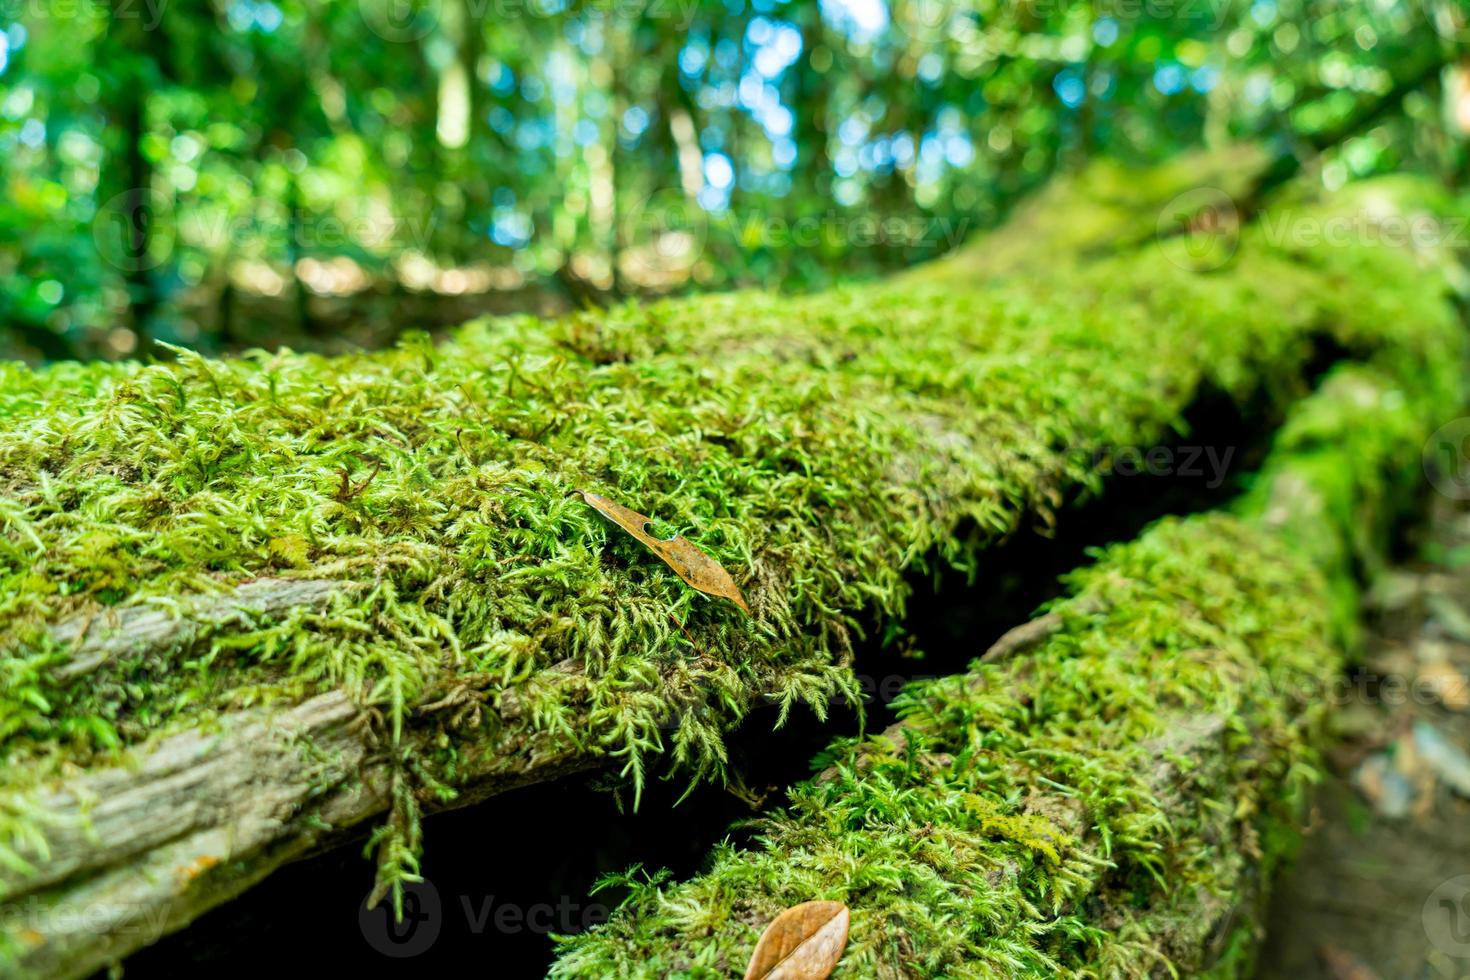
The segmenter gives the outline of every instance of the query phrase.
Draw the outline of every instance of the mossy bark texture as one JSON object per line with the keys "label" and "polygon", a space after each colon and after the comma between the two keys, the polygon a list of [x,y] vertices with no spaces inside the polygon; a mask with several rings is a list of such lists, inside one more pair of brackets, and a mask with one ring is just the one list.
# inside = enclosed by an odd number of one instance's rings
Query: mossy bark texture
{"label": "mossy bark texture", "polygon": [[[1053,522],[1067,501],[1097,491],[1108,448],[1157,444],[1206,389],[1282,406],[1305,395],[1314,348],[1325,339],[1369,365],[1368,383],[1402,387],[1403,370],[1424,374],[1408,403],[1449,396],[1441,361],[1459,337],[1430,256],[1388,246],[1304,247],[1246,228],[1225,259],[1121,233],[1115,255],[1088,236],[1089,261],[1048,270],[987,269],[983,249],[965,252],[922,279],[792,299],[749,293],[626,307],[547,324],[528,319],[473,324],[439,347],[414,339],[389,352],[333,359],[278,353],[221,362],[184,354],[171,364],[0,367],[0,731],[0,961],[8,972],[81,975],[194,918],[289,860],[389,812],[372,838],[383,888],[415,872],[419,813],[594,766],[620,768],[636,788],[655,762],[694,778],[721,778],[724,734],[759,703],[826,705],[857,694],[850,649],[865,627],[902,616],[907,574],[933,563],[972,569],[987,546],[1025,524]],[[570,491],[589,489],[666,522],[725,566],[750,602],[752,614],[695,592]],[[1276,547],[1263,516],[1187,532],[1236,542],[1251,568],[1215,583],[1237,597],[1341,571]],[[1054,874],[1037,909],[1059,910],[1098,889],[1110,851],[1095,847],[1090,809],[1055,813]],[[1181,749],[1147,726],[1180,706],[1167,702],[1134,719],[1117,758],[1136,760],[1147,731],[1157,780],[1118,792],[1192,795],[1188,777],[1166,771]],[[1275,701],[1240,723],[1270,735],[1260,771],[1285,780],[1304,722]],[[1121,804],[1111,840],[1134,860],[1162,843]],[[977,819],[1028,841],[1028,813],[991,806],[975,784]],[[1307,601],[1298,598],[1264,629],[1273,650],[1300,634]],[[610,963],[640,946],[615,947],[615,928],[573,955]],[[1255,649],[1232,620],[1207,637],[1241,659]],[[1193,735],[1213,744],[1241,733],[1226,702],[1210,701],[1223,728]],[[728,967],[745,933],[710,933],[709,950]],[[1123,684],[1140,661],[1095,658]],[[1228,694],[1183,684],[1182,705]],[[1046,866],[1015,867],[1018,882],[1038,879]],[[1369,498],[1354,490],[1344,503],[1357,516]]]}
{"label": "mossy bark texture", "polygon": [[1446,303],[1415,322],[1417,336],[1330,371],[1315,392],[1292,407],[1251,490],[1225,512],[1163,521],[1070,577],[1071,593],[1042,616],[1010,632],[963,675],[909,685],[896,723],[877,737],[834,743],[822,774],[793,790],[788,807],[761,821],[752,848],[717,847],[705,872],[679,885],[637,869],[609,880],[631,894],[608,925],[565,940],[552,976],[726,976],[738,973],[766,922],[792,903],[819,899],[844,901],[852,908],[851,940],[836,975],[888,977],[1249,977],[1261,930],[1259,914],[1272,871],[1292,847],[1323,717],[1355,637],[1358,584],[1383,562],[1389,531],[1422,484],[1421,451],[1430,432],[1463,407],[1464,343]]}
{"label": "mossy bark texture", "polygon": [[[825,772],[793,790],[789,807],[761,821],[753,848],[719,847],[705,873],[681,885],[635,872],[612,879],[632,892],[609,925],[566,940],[552,976],[725,976],[738,973],[766,922],[786,906],[812,898],[843,901],[852,908],[851,940],[837,975],[891,977],[1057,977],[1248,976],[1260,931],[1258,910],[1275,866],[1288,849],[1315,762],[1314,746],[1346,649],[1332,588],[1354,589],[1342,558],[1383,534],[1388,498],[1409,488],[1428,420],[1453,405],[1404,400],[1405,385],[1365,370],[1337,373],[1295,412],[1256,490],[1231,512],[1163,521],[1071,577],[1071,595],[962,675],[909,686],[898,723],[869,740],[835,743]],[[1304,451],[1292,435],[1310,417],[1324,423],[1334,441]],[[1400,437],[1378,438],[1384,423]]]}

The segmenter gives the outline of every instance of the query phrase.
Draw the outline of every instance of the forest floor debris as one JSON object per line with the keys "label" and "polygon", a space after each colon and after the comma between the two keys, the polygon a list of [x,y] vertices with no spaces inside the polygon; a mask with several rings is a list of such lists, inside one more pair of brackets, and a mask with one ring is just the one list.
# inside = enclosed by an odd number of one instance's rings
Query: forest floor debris
{"label": "forest floor debris", "polygon": [[1374,590],[1362,666],[1349,678],[1334,717],[1339,742],[1329,754],[1330,775],[1318,789],[1314,827],[1293,867],[1277,886],[1257,980],[1340,980],[1345,977],[1379,977],[1397,980],[1462,980],[1470,975],[1470,712],[1465,701],[1470,683],[1470,504],[1436,497],[1428,523],[1420,532],[1419,557],[1388,574]]}

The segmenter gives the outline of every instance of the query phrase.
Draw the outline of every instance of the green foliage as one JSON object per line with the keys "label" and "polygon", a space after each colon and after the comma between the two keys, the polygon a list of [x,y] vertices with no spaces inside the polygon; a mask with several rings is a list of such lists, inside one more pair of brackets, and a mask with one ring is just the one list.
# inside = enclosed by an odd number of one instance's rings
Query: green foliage
{"label": "green foliage", "polygon": [[1189,146],[1241,138],[1329,150],[1319,162],[1325,185],[1408,167],[1459,177],[1466,154],[1448,122],[1441,68],[1464,56],[1466,13],[1449,0],[1105,3],[1076,0],[827,0],[626,0],[617,4],[429,2],[150,4],[132,7],[58,0],[0,10],[0,354],[41,359],[154,353],[149,336],[209,351],[293,340],[328,347],[344,328],[361,337],[364,308],[341,299],[401,286],[456,302],[468,291],[579,283],[571,298],[756,284],[812,287],[902,267],[946,251],[970,230],[995,224],[1021,196],[1070,163],[1099,154],[1155,162]]}

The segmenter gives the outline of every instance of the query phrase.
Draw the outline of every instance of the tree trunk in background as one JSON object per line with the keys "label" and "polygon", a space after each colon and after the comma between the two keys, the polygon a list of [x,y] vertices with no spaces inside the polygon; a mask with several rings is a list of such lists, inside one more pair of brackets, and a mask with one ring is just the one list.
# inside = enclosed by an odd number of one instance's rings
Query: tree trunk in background
{"label": "tree trunk in background", "polygon": [[611,52],[612,96],[610,157],[612,198],[611,205],[611,231],[609,247],[613,294],[620,298],[628,296],[630,289],[622,268],[622,260],[628,244],[625,225],[626,214],[622,206],[622,196],[628,183],[627,172],[628,159],[621,140],[623,118],[633,103],[629,78],[639,57],[642,17],[628,25],[615,18],[610,21],[608,44]]}
{"label": "tree trunk in background", "polygon": [[319,326],[310,312],[310,298],[307,286],[301,277],[299,268],[303,241],[303,215],[305,211],[299,179],[291,165],[291,161],[288,157],[284,163],[287,175],[286,202],[288,216],[286,252],[293,289],[293,295],[299,330],[309,336],[318,334]]}
{"label": "tree trunk in background", "polygon": [[150,253],[154,238],[154,225],[162,216],[155,212],[152,190],[153,169],[143,150],[142,142],[147,133],[147,99],[160,74],[157,56],[162,46],[161,25],[147,31],[142,17],[118,15],[109,21],[108,33],[116,65],[111,103],[106,110],[121,136],[105,164],[104,180],[122,186],[116,212],[122,217],[122,273],[126,286],[129,320],[137,341],[134,350],[141,355],[151,353],[149,349],[161,296],[153,274]]}
{"label": "tree trunk in background", "polygon": [[[796,84],[791,108],[795,116],[792,135],[797,147],[797,157],[794,172],[798,201],[815,201],[824,204],[830,199],[832,169],[828,148],[827,90],[830,81],[826,73],[813,67],[812,53],[824,46],[825,34],[820,9],[814,3],[803,11],[800,20],[803,54],[791,68]],[[830,69],[830,52],[827,57]]]}
{"label": "tree trunk in background", "polygon": [[137,349],[146,350],[152,330],[152,320],[160,301],[146,259],[150,246],[150,226],[155,217],[150,212],[149,187],[152,175],[151,167],[139,146],[145,132],[144,100],[140,92],[128,97],[121,121],[125,136],[123,162],[128,184],[124,214],[128,217],[126,254],[134,259],[126,273],[132,326],[137,339]]}
{"label": "tree trunk in background", "polygon": [[466,256],[471,257],[482,250],[490,229],[493,205],[489,174],[495,172],[489,168],[481,169],[483,154],[487,153],[490,140],[486,106],[479,65],[484,51],[484,31],[483,14],[477,17],[475,12],[484,9],[468,0],[462,0],[463,38],[460,47],[460,62],[468,80],[467,107],[468,119],[466,144],[462,157],[468,172],[463,182],[465,226],[469,233],[460,237],[466,244]]}

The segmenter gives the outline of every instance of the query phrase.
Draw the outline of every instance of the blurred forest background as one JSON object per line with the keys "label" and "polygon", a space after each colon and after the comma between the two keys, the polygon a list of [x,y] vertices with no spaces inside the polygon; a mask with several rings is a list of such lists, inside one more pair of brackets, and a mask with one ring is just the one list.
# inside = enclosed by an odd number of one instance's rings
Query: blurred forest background
{"label": "blurred forest background", "polygon": [[0,0],[0,356],[33,359],[146,357],[155,339],[216,353],[277,344],[322,351],[389,343],[401,329],[445,327],[484,312],[548,312],[635,296],[753,284],[799,290],[881,273],[938,254],[1001,217],[1025,191],[1093,153],[1151,161],[1193,144],[1250,136],[1322,151],[1314,171],[1330,186],[1380,171],[1418,168],[1457,184],[1466,176],[1468,8],[1459,0],[349,0]]}

